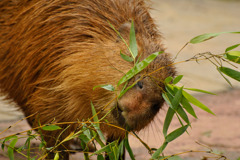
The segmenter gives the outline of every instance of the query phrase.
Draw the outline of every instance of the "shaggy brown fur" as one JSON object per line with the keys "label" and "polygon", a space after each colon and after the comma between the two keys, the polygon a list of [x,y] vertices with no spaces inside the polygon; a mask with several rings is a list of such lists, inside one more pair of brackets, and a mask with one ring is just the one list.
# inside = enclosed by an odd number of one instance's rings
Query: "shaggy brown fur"
{"label": "shaggy brown fur", "polygon": [[[161,44],[161,36],[157,30],[153,21],[143,0],[24,0],[0,0],[0,84],[1,92],[18,104],[26,116],[36,113],[36,115],[28,119],[31,126],[36,127],[38,123],[47,124],[53,122],[73,122],[85,120],[92,116],[90,102],[92,101],[98,112],[102,110],[105,105],[116,97],[116,92],[112,92],[99,88],[93,90],[94,86],[102,84],[110,84],[115,85],[120,78],[133,66],[133,63],[124,61],[119,55],[120,51],[129,55],[125,45],[108,23],[107,20],[118,30],[127,41],[129,37],[130,20],[134,21],[139,52],[142,59],[155,52],[164,50]],[[117,101],[116,99],[105,108],[99,116],[100,117],[107,113],[111,108],[117,106],[121,111],[115,110],[107,116],[108,121],[113,124],[122,127],[128,127],[133,130],[138,131],[145,127],[151,121],[158,111],[163,102],[161,95],[163,86],[162,81],[169,76],[173,76],[175,72],[172,67],[165,67],[165,68],[141,80],[141,84],[137,85],[127,92],[122,98]],[[141,73],[130,81],[130,84],[145,73],[149,73],[158,68],[169,65],[171,63],[166,52],[157,58],[151,65]],[[113,127],[101,126],[107,137],[111,137],[111,139],[117,139],[124,136],[124,131],[120,131]],[[62,130],[54,132],[46,133],[45,139],[49,147],[55,145],[55,139]],[[64,139],[70,132],[76,130],[77,125],[72,125],[61,135],[60,140]],[[69,143],[67,142],[64,147],[59,147],[62,149],[68,148]]]}

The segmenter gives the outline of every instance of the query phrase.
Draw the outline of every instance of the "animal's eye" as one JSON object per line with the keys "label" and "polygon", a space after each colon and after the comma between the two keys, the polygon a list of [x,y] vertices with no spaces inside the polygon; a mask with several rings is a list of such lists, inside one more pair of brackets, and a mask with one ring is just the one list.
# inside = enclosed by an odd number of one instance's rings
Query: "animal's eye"
{"label": "animal's eye", "polygon": [[143,87],[143,82],[142,81],[138,81],[137,84],[137,85],[141,90]]}

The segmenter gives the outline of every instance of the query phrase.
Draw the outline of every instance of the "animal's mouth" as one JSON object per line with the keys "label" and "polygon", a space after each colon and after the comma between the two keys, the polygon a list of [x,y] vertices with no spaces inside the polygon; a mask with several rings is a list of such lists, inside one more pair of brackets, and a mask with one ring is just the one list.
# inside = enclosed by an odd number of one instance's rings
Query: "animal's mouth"
{"label": "animal's mouth", "polygon": [[126,121],[123,115],[121,114],[124,112],[122,108],[121,110],[121,108],[118,103],[117,103],[115,108],[112,112],[113,115],[118,122],[120,124],[118,125],[124,128],[126,128]]}

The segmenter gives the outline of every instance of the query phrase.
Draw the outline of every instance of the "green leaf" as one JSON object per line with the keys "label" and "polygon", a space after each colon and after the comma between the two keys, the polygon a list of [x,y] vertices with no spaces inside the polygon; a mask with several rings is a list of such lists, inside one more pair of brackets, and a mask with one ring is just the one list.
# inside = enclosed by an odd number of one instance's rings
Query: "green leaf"
{"label": "green leaf", "polygon": [[163,81],[167,84],[169,84],[173,79],[174,78],[170,76],[168,77]]}
{"label": "green leaf", "polygon": [[54,157],[54,160],[59,160],[59,152],[57,152]]}
{"label": "green leaf", "polygon": [[117,141],[113,141],[115,142],[112,142],[98,150],[93,153],[92,155],[104,153],[102,152],[111,152],[111,149],[112,147],[117,145]]}
{"label": "green leaf", "polygon": [[97,160],[105,160],[103,155],[98,155],[97,158]]}
{"label": "green leaf", "polygon": [[240,57],[240,51],[231,51],[226,53],[230,54],[228,55]]}
{"label": "green leaf", "polygon": [[180,136],[185,132],[189,125],[184,125],[186,126],[183,126],[175,130],[169,134],[165,137],[165,141],[169,143],[170,142],[174,140]]}
{"label": "green leaf", "polygon": [[173,84],[176,84],[182,79],[183,75],[181,75],[177,76],[173,81]]}
{"label": "green leaf", "polygon": [[164,142],[162,146],[155,151],[151,158],[152,159],[157,159],[159,156],[163,151],[166,147],[168,143],[169,142]]}
{"label": "green leaf", "polygon": [[226,49],[225,52],[229,52],[229,51],[234,49],[238,47],[239,45],[240,47],[240,44],[236,44],[236,45],[231,46]]}
{"label": "green leaf", "polygon": [[42,138],[41,140],[41,143],[39,145],[39,151],[40,151],[44,148],[46,147],[46,140],[45,142]]}
{"label": "green leaf", "polygon": [[172,96],[173,98],[174,94],[175,96],[174,89],[173,85],[169,84],[166,84],[165,86],[166,92]]}
{"label": "green leaf", "polygon": [[202,41],[206,41],[222,34],[227,33],[234,33],[239,34],[240,32],[221,32],[217,33],[211,33],[203,34],[193,38],[193,39],[190,40],[190,43],[194,44],[204,42]]}
{"label": "green leaf", "polygon": [[118,86],[123,83],[129,80],[133,77],[138,73],[147,67],[159,54],[163,53],[163,51],[159,52],[157,52],[150,55],[145,59],[137,64],[131,69],[119,80],[118,85]]}
{"label": "green leaf", "polygon": [[134,61],[133,58],[130,57],[124,54],[120,51],[120,55],[125,61],[132,62]]}
{"label": "green leaf", "polygon": [[35,135],[31,135],[31,131],[29,132],[28,133],[28,137],[24,145],[25,148],[27,148],[27,156],[30,157],[30,148],[31,140],[35,138],[36,136]]}
{"label": "green leaf", "polygon": [[219,67],[217,67],[217,70],[220,74],[227,82],[231,87],[233,87],[231,83],[227,77],[225,77],[225,75],[221,72]]}
{"label": "green leaf", "polygon": [[[101,136],[96,136],[95,139],[100,146],[103,147],[105,146],[105,142],[104,144],[103,141],[106,142],[106,141],[107,140],[103,139],[98,138]],[[101,131],[101,133],[102,133],[102,132]],[[105,137],[104,136],[104,138],[105,138]]]}
{"label": "green leaf", "polygon": [[125,148],[124,145],[124,140],[122,140],[119,145],[118,148],[118,158],[116,159],[119,159],[119,155],[121,158],[124,153]]}
{"label": "green leaf", "polygon": [[137,44],[135,32],[134,26],[134,22],[132,20],[130,31],[130,38],[129,43],[130,43],[129,47],[131,51],[133,58],[134,59],[137,57],[138,53]]}
{"label": "green leaf", "polygon": [[183,96],[181,100],[182,107],[190,114],[194,117],[197,118],[196,114],[194,110],[191,105],[185,97]]}
{"label": "green leaf", "polygon": [[[99,122],[99,120],[94,106],[91,100],[91,106],[93,118],[94,122]],[[99,127],[99,123],[96,123],[96,126]]]}
{"label": "green leaf", "polygon": [[124,140],[124,145],[129,154],[129,155],[131,158],[131,160],[135,160],[135,158],[132,150],[129,144],[128,137],[127,135],[126,138]]}
{"label": "green leaf", "polygon": [[85,149],[87,145],[87,144],[90,140],[85,134],[81,133],[78,137],[81,141],[80,146],[81,144],[82,149]]}
{"label": "green leaf", "polygon": [[173,87],[172,85],[168,84],[166,86],[167,94],[165,95],[163,95],[163,97],[167,103],[172,109],[176,110],[178,107],[182,97],[182,93],[183,87],[175,87],[177,86]]}
{"label": "green leaf", "polygon": [[216,94],[211,92],[199,89],[191,88],[183,88],[185,89],[198,92],[209,94],[213,95],[217,95]]}
{"label": "green leaf", "polygon": [[163,129],[163,132],[164,138],[167,134],[167,132],[173,117],[175,113],[175,111],[171,108],[169,106],[167,113],[165,117]]}
{"label": "green leaf", "polygon": [[188,117],[186,113],[180,105],[177,110],[177,112],[184,121],[189,125],[190,125],[190,123]]}
{"label": "green leaf", "polygon": [[214,115],[215,115],[210,109],[199,101],[194,97],[188,93],[184,91],[182,91],[183,96],[191,103],[205,111]]}
{"label": "green leaf", "polygon": [[240,51],[232,51],[228,52],[225,54],[224,55],[225,58],[233,62],[240,64]]}
{"label": "green leaf", "polygon": [[18,140],[18,137],[16,136],[11,136],[11,138],[9,140],[11,139],[11,141],[8,147],[8,156],[10,160],[14,160],[14,151],[15,145]]}
{"label": "green leaf", "polygon": [[14,138],[16,138],[16,135],[14,135],[9,137],[8,137],[3,140],[5,141],[3,141],[1,146],[3,151],[4,151],[5,143],[6,142]]}
{"label": "green leaf", "polygon": [[174,110],[175,109],[176,110],[177,109],[182,98],[182,95],[183,87],[180,88],[179,87],[175,95],[174,96],[173,100],[171,102]]}
{"label": "green leaf", "polygon": [[47,125],[41,128],[44,130],[49,131],[53,131],[57,130],[62,129],[62,128],[56,125]]}
{"label": "green leaf", "polygon": [[[94,123],[92,124],[93,126],[96,130],[98,134],[102,141],[106,142],[105,138],[100,128],[100,127],[99,123]],[[94,117],[93,118],[94,122],[99,122],[99,120],[94,106],[92,102],[91,103],[92,113]]]}
{"label": "green leaf", "polygon": [[106,85],[99,85],[94,87],[93,90],[94,90],[99,87],[105,89],[105,90],[114,91],[115,90],[114,86],[108,84]]}
{"label": "green leaf", "polygon": [[83,134],[86,135],[90,142],[91,138],[92,140],[92,135],[90,129],[86,126],[88,125],[83,125],[82,129],[83,127]]}
{"label": "green leaf", "polygon": [[240,72],[237,71],[226,67],[219,67],[218,69],[223,73],[232,78],[238,81],[240,81]]}

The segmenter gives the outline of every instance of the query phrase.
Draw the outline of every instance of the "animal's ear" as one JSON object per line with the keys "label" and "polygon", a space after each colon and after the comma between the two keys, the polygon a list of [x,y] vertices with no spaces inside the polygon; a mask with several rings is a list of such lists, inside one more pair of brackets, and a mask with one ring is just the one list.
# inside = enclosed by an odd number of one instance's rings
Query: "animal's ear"
{"label": "animal's ear", "polygon": [[[130,31],[131,27],[131,21],[128,21],[120,25],[120,28],[119,26],[118,31],[122,37],[126,40],[130,39],[129,38]],[[118,41],[122,40],[120,39],[122,38],[118,36],[117,42]]]}
{"label": "animal's ear", "polygon": [[121,35],[129,35],[130,30],[131,26],[131,22],[127,21],[129,22],[126,22],[122,24],[121,25],[118,30]]}

